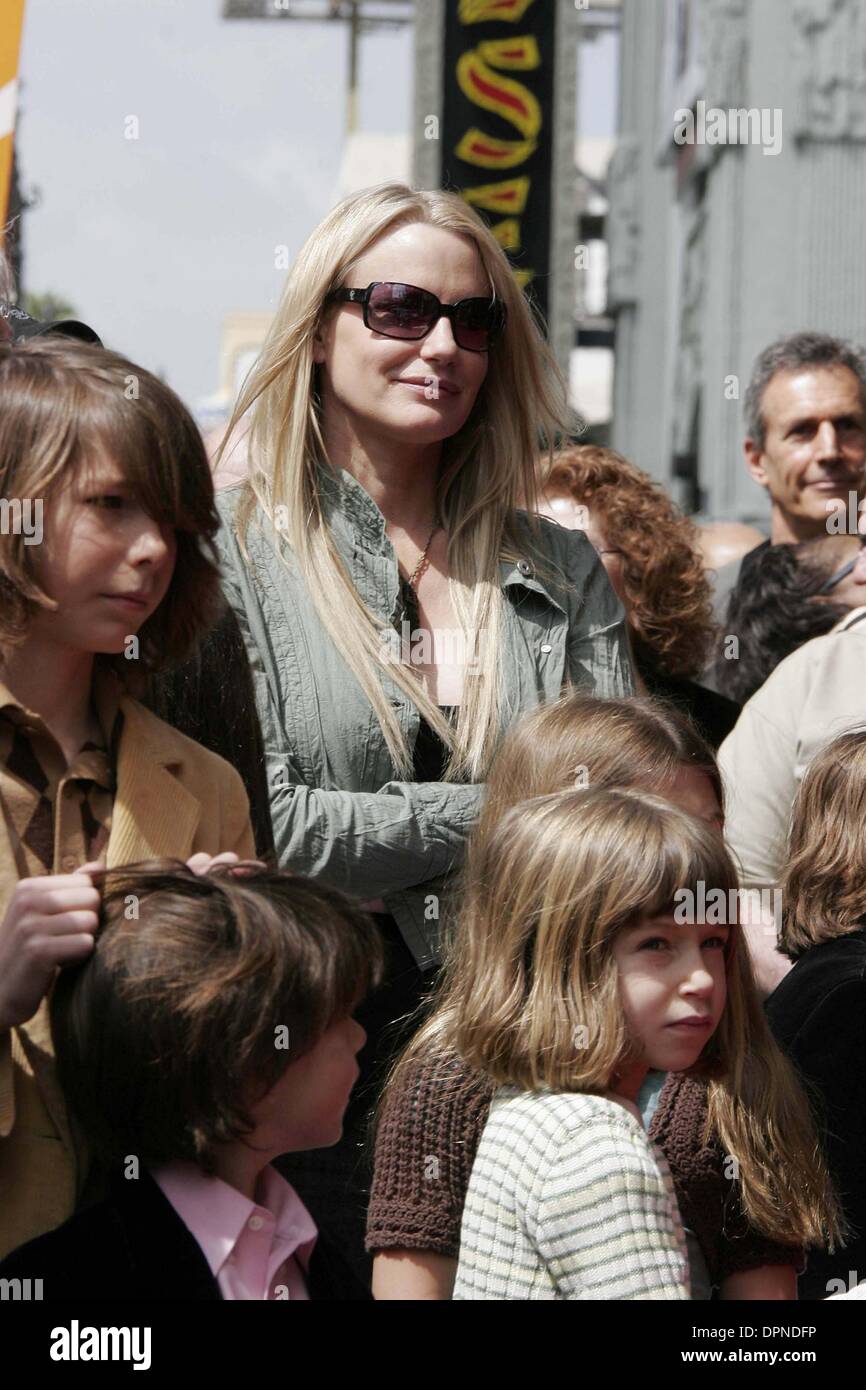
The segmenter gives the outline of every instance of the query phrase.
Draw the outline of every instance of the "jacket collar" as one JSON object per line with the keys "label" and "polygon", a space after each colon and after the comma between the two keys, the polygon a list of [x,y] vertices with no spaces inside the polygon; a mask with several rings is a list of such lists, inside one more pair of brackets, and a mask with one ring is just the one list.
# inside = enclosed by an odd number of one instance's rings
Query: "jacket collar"
{"label": "jacket collar", "polygon": [[[151,857],[188,858],[201,815],[200,801],[178,780],[192,744],[131,697],[121,692],[118,696],[122,725],[117,749],[116,790],[105,860],[109,868]],[[18,878],[6,825],[0,817],[0,893],[6,902]]]}
{"label": "jacket collar", "polygon": [[504,561],[500,563],[500,580],[503,591],[518,587],[540,595],[553,607],[563,613],[567,612],[560,596],[555,594],[551,585],[539,577],[536,565],[528,550],[518,561]]}
{"label": "jacket collar", "polygon": [[124,727],[118,750],[117,789],[106,856],[108,868],[147,858],[167,857],[185,859],[189,856],[201,813],[201,803],[181,782],[178,775],[187,759],[187,740],[131,697],[124,695],[121,699]]}
{"label": "jacket collar", "polygon": [[385,518],[374,501],[358,481],[345,470],[335,470],[320,462],[317,466],[320,496],[326,521],[335,532],[362,540],[368,548],[379,554],[387,553],[390,545],[385,534]]}
{"label": "jacket collar", "polygon": [[[324,513],[329,525],[341,535],[352,534],[377,554],[387,554],[391,547],[385,533],[385,518],[376,504],[359,482],[345,470],[334,470],[320,463],[318,473]],[[549,584],[539,577],[536,564],[527,545],[524,552],[517,560],[503,560],[500,564],[500,583],[504,591],[517,586],[540,595],[550,604],[563,613],[566,609]],[[525,513],[519,512],[520,530],[529,534],[530,524]]]}
{"label": "jacket collar", "polygon": [[860,606],[850,611],[841,619],[837,623],[830,631],[835,633],[847,630],[862,623],[866,617],[866,606]]}

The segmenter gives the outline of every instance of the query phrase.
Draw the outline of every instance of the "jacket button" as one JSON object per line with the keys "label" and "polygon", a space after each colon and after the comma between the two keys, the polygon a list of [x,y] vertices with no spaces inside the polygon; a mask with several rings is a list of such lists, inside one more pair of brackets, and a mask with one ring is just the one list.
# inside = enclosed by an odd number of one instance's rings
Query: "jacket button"
{"label": "jacket button", "polygon": [[518,563],[517,567],[521,575],[525,577],[531,576],[533,572],[533,567],[531,563],[525,559],[521,559]]}
{"label": "jacket button", "polygon": [[541,653],[547,654],[552,651],[552,644],[543,644],[540,649]]}

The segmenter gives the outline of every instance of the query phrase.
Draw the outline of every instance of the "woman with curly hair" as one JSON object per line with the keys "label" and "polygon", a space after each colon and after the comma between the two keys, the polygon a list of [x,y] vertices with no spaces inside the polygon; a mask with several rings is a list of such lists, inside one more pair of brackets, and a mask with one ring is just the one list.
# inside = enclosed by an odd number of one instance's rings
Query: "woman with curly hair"
{"label": "woman with curly hair", "polygon": [[610,581],[627,614],[639,691],[672,700],[690,715],[712,747],[717,748],[737,720],[739,705],[696,682],[710,655],[714,634],[710,586],[703,568],[696,528],[651,477],[611,449],[594,446],[574,446],[557,451],[551,464],[542,461],[541,489],[546,498],[541,513],[569,528],[583,530],[601,557]]}

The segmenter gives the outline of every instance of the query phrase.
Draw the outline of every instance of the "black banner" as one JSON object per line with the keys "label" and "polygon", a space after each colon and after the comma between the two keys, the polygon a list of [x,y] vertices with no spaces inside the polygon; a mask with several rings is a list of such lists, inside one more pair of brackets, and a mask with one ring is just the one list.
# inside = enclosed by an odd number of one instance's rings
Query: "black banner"
{"label": "black banner", "polygon": [[511,261],[517,279],[547,321],[551,247],[552,149],[556,0],[445,0],[444,73],[440,148],[442,152],[441,187],[459,192],[487,221]]}

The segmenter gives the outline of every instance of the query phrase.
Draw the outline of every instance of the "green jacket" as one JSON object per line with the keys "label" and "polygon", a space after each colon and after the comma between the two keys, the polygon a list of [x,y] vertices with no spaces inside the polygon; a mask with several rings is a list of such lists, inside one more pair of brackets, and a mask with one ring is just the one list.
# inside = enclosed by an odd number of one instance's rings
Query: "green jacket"
{"label": "green jacket", "polygon": [[[448,875],[458,865],[483,801],[484,785],[400,782],[373,710],[318,617],[286,543],[256,508],[246,538],[252,568],[245,565],[234,528],[234,515],[244,483],[217,494],[223,523],[218,539],[226,597],[237,615],[250,657],[265,748],[276,850],[279,864],[321,879],[363,900],[383,898],[421,969],[434,965],[439,959],[440,895]],[[604,570],[586,536],[541,519],[539,539],[534,542],[527,517],[520,516],[526,536],[526,557],[501,566],[502,590],[508,600],[503,653],[504,730],[524,712],[559,696],[568,682],[604,697],[628,695],[633,690],[623,610],[610,587]],[[382,514],[367,492],[347,473],[321,471],[325,515],[356,587],[371,612],[392,622],[398,601],[398,567]],[[417,709],[385,677],[385,685],[412,749],[420,723]],[[537,575],[537,564],[562,576],[554,583]]]}

